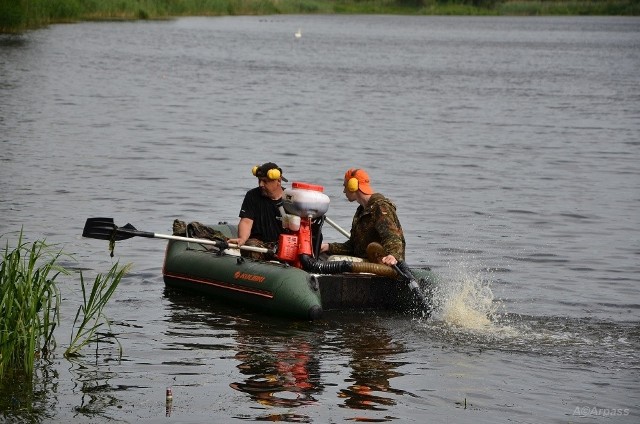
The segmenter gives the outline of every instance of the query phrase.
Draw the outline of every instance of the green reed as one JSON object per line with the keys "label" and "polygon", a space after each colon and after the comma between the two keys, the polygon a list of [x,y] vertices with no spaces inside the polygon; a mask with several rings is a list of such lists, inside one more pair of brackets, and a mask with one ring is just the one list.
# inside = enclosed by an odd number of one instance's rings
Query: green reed
{"label": "green reed", "polygon": [[[60,321],[60,293],[56,279],[61,275],[68,275],[72,273],[57,263],[63,253],[42,241],[36,241],[31,244],[25,242],[21,231],[15,248],[10,249],[8,241],[2,255],[0,265],[0,381],[9,376],[21,376],[29,380],[34,371],[34,366],[36,358],[46,358],[55,348],[54,330]],[[78,308],[72,329],[70,346],[64,352],[65,357],[79,356],[81,349],[91,343],[109,339],[118,339],[112,334],[98,332],[104,326],[110,328],[109,320],[104,313],[104,309],[130,265],[120,267],[117,262],[106,274],[98,274],[90,287],[85,281],[81,272],[80,279],[83,298],[83,304]],[[122,350],[118,341],[121,356]]]}
{"label": "green reed", "polygon": [[21,230],[16,248],[10,250],[7,242],[0,265],[0,379],[8,373],[22,370],[26,376],[32,375],[36,356],[46,357],[55,345],[53,332],[59,320],[60,296],[55,279],[61,274],[68,274],[67,270],[55,263],[61,255],[61,251],[55,251],[43,241],[36,241],[30,245],[23,241],[23,234]]}
{"label": "green reed", "polygon": [[144,19],[161,19],[179,16],[263,15],[280,14],[308,14],[317,13],[372,14],[457,15],[616,15],[640,15],[640,3],[636,0],[0,0],[0,32],[17,32],[50,24],[85,20]]}
{"label": "green reed", "polygon": [[102,340],[109,338],[115,339],[118,344],[120,355],[122,354],[122,348],[117,338],[109,331],[108,333],[101,333],[97,331],[105,324],[110,331],[110,322],[102,311],[115,291],[121,280],[130,267],[130,264],[120,268],[117,262],[109,271],[106,275],[98,274],[95,279],[90,291],[88,291],[82,273],[80,273],[81,284],[83,299],[83,304],[79,307],[75,317],[69,347],[65,350],[64,357],[71,357],[79,356],[82,348],[93,342],[97,343]]}
{"label": "green reed", "polygon": [[564,0],[560,1],[554,0],[512,0],[508,1],[499,2],[496,8],[499,15],[519,15],[523,16],[550,15],[556,16],[561,15],[571,16],[584,15],[619,15],[636,16],[640,14],[640,2],[632,0],[613,0],[609,1],[599,0]]}

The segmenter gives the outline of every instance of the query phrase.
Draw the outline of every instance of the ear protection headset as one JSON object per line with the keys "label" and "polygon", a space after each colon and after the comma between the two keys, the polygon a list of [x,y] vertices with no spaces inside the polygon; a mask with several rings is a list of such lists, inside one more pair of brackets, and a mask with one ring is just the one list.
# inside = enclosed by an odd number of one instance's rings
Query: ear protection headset
{"label": "ear protection headset", "polygon": [[[265,176],[270,179],[272,180],[276,180],[280,178],[281,178],[281,173],[280,169],[276,168],[268,169]],[[258,171],[260,167],[261,166],[257,165],[252,168],[252,175],[257,176]]]}
{"label": "ear protection headset", "polygon": [[346,183],[346,187],[349,192],[354,192],[358,191],[359,187],[358,179],[354,177],[359,169],[351,169],[346,173],[351,176],[350,177]]}

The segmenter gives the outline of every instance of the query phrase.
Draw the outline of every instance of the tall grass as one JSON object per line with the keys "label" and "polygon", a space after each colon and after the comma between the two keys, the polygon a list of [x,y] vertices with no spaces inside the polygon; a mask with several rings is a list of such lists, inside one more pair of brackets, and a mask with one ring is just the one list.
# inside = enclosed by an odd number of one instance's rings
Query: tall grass
{"label": "tall grass", "polygon": [[31,377],[36,356],[47,356],[56,344],[52,334],[59,321],[60,296],[55,279],[61,274],[69,273],[55,263],[61,255],[61,251],[55,251],[43,241],[36,241],[29,246],[23,239],[23,234],[21,230],[16,248],[10,250],[7,242],[0,265],[0,380],[8,373],[21,371],[27,376]]}
{"label": "tall grass", "polygon": [[340,13],[416,14],[427,15],[452,14],[479,15],[485,14],[504,15],[544,15],[567,14],[618,15],[640,15],[640,3],[636,0],[0,0],[0,32],[18,32],[54,23],[87,20],[126,19],[159,19],[177,16],[260,15],[277,14]]}
{"label": "tall grass", "polygon": [[[36,241],[31,244],[25,242],[21,231],[15,248],[10,248],[7,241],[0,263],[0,383],[8,377],[19,377],[19,381],[29,381],[33,375],[36,358],[46,358],[55,348],[54,331],[60,320],[60,293],[57,283],[58,276],[72,274],[66,268],[57,264],[63,253],[42,241]],[[130,265],[120,267],[117,262],[106,274],[98,274],[91,286],[86,283],[81,272],[80,277],[83,301],[77,311],[72,329],[70,345],[64,352],[65,357],[79,356],[81,349],[91,343],[111,339],[118,340],[111,332],[103,333],[97,331],[105,326],[110,327],[109,321],[104,313],[104,309]]]}
{"label": "tall grass", "polygon": [[546,15],[621,15],[636,16],[640,14],[640,2],[631,0],[612,0],[608,1],[600,0],[565,0],[561,1],[551,0],[513,0],[501,2],[496,6],[496,11],[501,15],[520,15],[525,16]]}
{"label": "tall grass", "polygon": [[115,336],[109,331],[109,333],[101,333],[97,331],[105,324],[110,330],[110,323],[103,310],[109,300],[115,291],[122,278],[131,266],[128,265],[120,268],[117,262],[109,271],[106,275],[98,274],[89,293],[82,274],[80,274],[83,299],[83,303],[79,308],[75,316],[72,334],[70,343],[64,354],[65,357],[70,357],[79,356],[82,348],[92,342],[98,342],[107,338],[113,338],[118,342],[120,355],[123,353],[119,342]]}

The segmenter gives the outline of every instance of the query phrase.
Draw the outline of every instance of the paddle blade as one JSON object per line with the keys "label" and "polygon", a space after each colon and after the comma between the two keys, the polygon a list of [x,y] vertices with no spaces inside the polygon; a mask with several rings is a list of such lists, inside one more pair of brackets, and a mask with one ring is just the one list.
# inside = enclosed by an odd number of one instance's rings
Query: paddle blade
{"label": "paddle blade", "polygon": [[[118,241],[128,239],[133,237],[136,235],[129,232],[119,230],[119,229],[114,223],[113,218],[97,217],[99,218],[87,218],[82,235],[84,237],[105,240],[111,240]],[[130,224],[128,224],[121,229],[136,231],[135,227]]]}

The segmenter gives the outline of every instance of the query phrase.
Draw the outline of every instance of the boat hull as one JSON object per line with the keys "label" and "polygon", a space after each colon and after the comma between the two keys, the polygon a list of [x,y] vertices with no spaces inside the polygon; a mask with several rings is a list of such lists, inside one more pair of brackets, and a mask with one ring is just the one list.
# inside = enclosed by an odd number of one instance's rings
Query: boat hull
{"label": "boat hull", "polygon": [[[163,271],[164,280],[167,287],[195,292],[225,303],[231,303],[273,315],[305,320],[314,320],[320,318],[325,310],[382,309],[404,311],[415,309],[414,299],[407,283],[371,274],[352,273],[332,274],[312,274],[287,264],[256,260],[225,253],[204,245],[171,240],[167,246]],[[428,270],[412,270],[415,276],[424,288],[435,282],[435,276]],[[233,229],[224,227],[225,233]]]}
{"label": "boat hull", "polygon": [[322,303],[319,289],[312,286],[312,281],[309,274],[302,270],[283,264],[258,261],[238,256],[215,253],[197,244],[172,241],[168,243],[163,270],[165,285],[169,287],[194,291],[225,302],[231,302],[272,314],[310,320],[319,318],[322,313]]}

